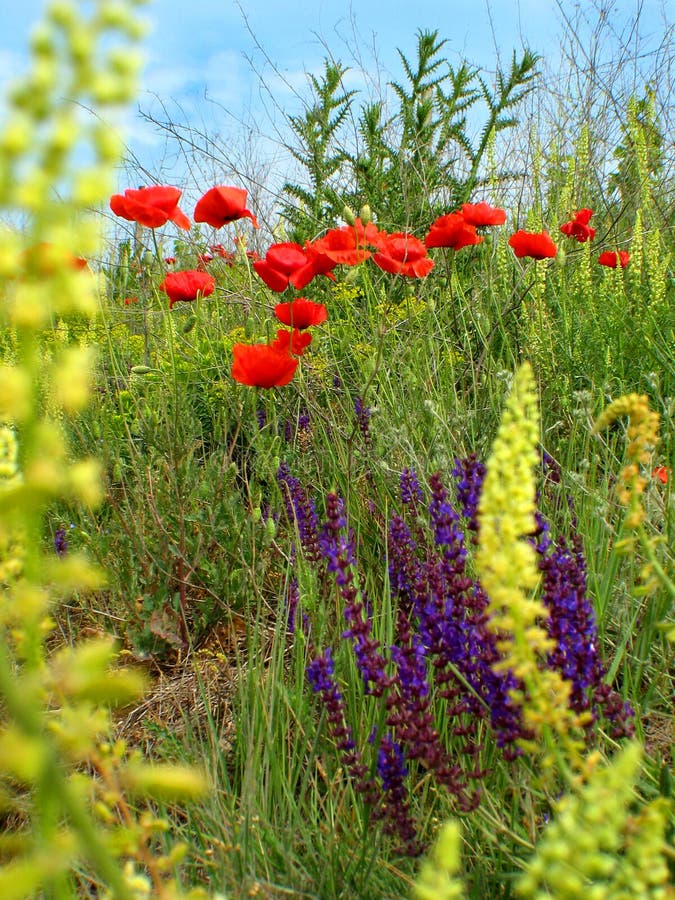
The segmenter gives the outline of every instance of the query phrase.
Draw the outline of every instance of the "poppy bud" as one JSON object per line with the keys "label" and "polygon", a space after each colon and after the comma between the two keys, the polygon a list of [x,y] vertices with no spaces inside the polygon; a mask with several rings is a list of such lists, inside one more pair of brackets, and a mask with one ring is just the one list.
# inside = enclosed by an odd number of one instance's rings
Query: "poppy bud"
{"label": "poppy bud", "polygon": [[182,333],[187,334],[191,332],[195,326],[197,319],[196,315],[191,315],[184,324],[182,328]]}
{"label": "poppy bud", "polygon": [[359,213],[359,217],[363,225],[366,226],[372,222],[372,211],[369,204],[364,204],[361,208]]}
{"label": "poppy bud", "polygon": [[356,220],[354,212],[348,205],[345,205],[342,212],[342,216],[346,223],[351,226],[354,226]]}
{"label": "poppy bud", "polygon": [[266,520],[265,526],[265,537],[270,541],[274,539],[276,535],[276,525],[274,519],[271,517]]}
{"label": "poppy bud", "polygon": [[131,374],[139,375],[143,375],[148,374],[154,370],[148,366],[142,365],[138,365],[131,368]]}

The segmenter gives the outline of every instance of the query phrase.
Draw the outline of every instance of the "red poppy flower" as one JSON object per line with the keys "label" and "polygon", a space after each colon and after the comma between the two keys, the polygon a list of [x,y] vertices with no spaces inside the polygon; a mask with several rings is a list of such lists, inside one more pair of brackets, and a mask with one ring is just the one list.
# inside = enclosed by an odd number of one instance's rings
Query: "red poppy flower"
{"label": "red poppy flower", "polygon": [[178,188],[167,186],[151,186],[138,189],[126,189],[124,195],[116,194],[111,197],[110,208],[117,215],[131,221],[135,221],[142,225],[152,228],[160,227],[170,220],[184,230],[189,230],[191,226],[189,220],[177,205],[182,193]]}
{"label": "red poppy flower", "polygon": [[301,332],[298,328],[295,328],[291,331],[283,329],[277,329],[277,338],[269,344],[270,347],[290,353],[296,356],[301,356],[312,341],[312,335],[307,332]]}
{"label": "red poppy flower", "polygon": [[248,345],[236,343],[233,347],[233,363],[231,373],[234,380],[242,384],[258,387],[269,388],[286,385],[290,382],[297,368],[299,361],[288,353],[265,344]]}
{"label": "red poppy flower", "polygon": [[536,233],[519,230],[511,236],[508,242],[517,257],[531,257],[538,260],[546,258],[554,258],[557,254],[557,249],[549,234],[545,231]]}
{"label": "red poppy flower", "polygon": [[572,237],[579,242],[584,242],[594,239],[596,233],[594,228],[590,227],[588,223],[593,213],[592,209],[585,208],[578,211],[574,216],[572,220],[562,225],[560,231],[567,236]]}
{"label": "red poppy flower", "polygon": [[622,269],[628,265],[630,257],[628,251],[618,251],[618,253],[613,251],[604,251],[598,258],[598,264],[612,268],[616,268],[618,263]]}
{"label": "red poppy flower", "polygon": [[288,287],[291,275],[306,266],[307,259],[302,247],[298,243],[284,242],[272,245],[268,250],[264,259],[254,262],[252,267],[270,289],[280,293]]}
{"label": "red poppy flower", "polygon": [[350,226],[331,229],[322,237],[312,242],[308,245],[315,252],[326,256],[335,265],[339,264],[346,265],[357,265],[371,256],[371,252],[365,248],[364,243],[359,238],[356,229]]}
{"label": "red poppy flower", "polygon": [[428,258],[425,244],[417,238],[412,235],[404,233],[393,233],[387,235],[382,239],[379,251],[373,256],[373,260],[378,267],[393,274],[399,274],[411,277],[425,277],[434,266],[434,261]]}
{"label": "red poppy flower", "polygon": [[666,485],[669,479],[670,471],[666,466],[659,466],[654,468],[651,474],[653,478],[658,479],[662,484]]}
{"label": "red poppy flower", "polygon": [[466,223],[478,227],[503,225],[506,221],[506,213],[504,209],[493,207],[484,201],[477,204],[466,203],[462,205],[462,214]]}
{"label": "red poppy flower", "polygon": [[200,270],[188,270],[168,273],[158,288],[165,292],[170,300],[169,307],[172,308],[177,301],[194,301],[198,295],[205,297],[213,293],[215,289],[215,279],[207,273]]}
{"label": "red poppy flower", "polygon": [[317,250],[312,243],[306,242],[304,249],[306,257],[306,265],[291,275],[290,282],[296,289],[301,290],[308,284],[318,275],[324,275],[332,280],[336,280],[332,272],[337,263],[329,256]]}
{"label": "red poppy flower", "polygon": [[474,224],[468,224],[462,213],[456,212],[438,217],[432,224],[425,238],[425,244],[427,248],[438,247],[447,247],[458,250],[465,246],[479,244],[485,239],[478,235]]}
{"label": "red poppy flower", "polygon": [[139,303],[138,302],[138,297],[136,296],[130,296],[132,297],[127,297],[124,301],[124,305],[127,306],[135,304]]}
{"label": "red poppy flower", "polygon": [[290,327],[303,330],[312,326],[318,325],[327,320],[327,308],[322,304],[311,301],[303,297],[299,297],[290,302],[280,303],[275,306],[275,315],[282,323]]}
{"label": "red poppy flower", "polygon": [[194,222],[205,222],[215,228],[220,228],[226,224],[245,217],[251,218],[254,228],[259,228],[256,217],[245,206],[247,193],[245,189],[235,187],[217,186],[207,191],[196,204],[194,212]]}
{"label": "red poppy flower", "polygon": [[221,243],[216,243],[218,244],[211,245],[210,248],[211,253],[219,257],[232,262],[236,260],[236,253],[232,251],[227,250]]}
{"label": "red poppy flower", "polygon": [[199,265],[205,265],[210,262],[212,262],[214,257],[209,253],[201,253],[197,255],[197,260]]}
{"label": "red poppy flower", "polygon": [[355,231],[359,245],[366,245],[378,249],[383,239],[387,238],[387,232],[378,229],[374,223],[370,222],[364,225],[361,217],[356,217],[355,221],[353,226],[348,226]]}
{"label": "red poppy flower", "polygon": [[172,256],[171,256],[164,258],[164,261],[167,266],[175,264],[176,260],[176,258]]}
{"label": "red poppy flower", "polygon": [[353,225],[347,225],[329,230],[324,236],[307,245],[331,258],[335,264],[354,265],[361,263],[371,255],[368,247],[378,249],[387,232],[380,231],[371,221],[365,226],[360,218],[356,218]]}
{"label": "red poppy flower", "polygon": [[330,271],[336,264],[321,254],[303,248],[297,243],[283,242],[270,246],[264,259],[253,261],[253,268],[270,289],[279,293],[285,290],[290,284],[300,291],[318,274],[324,274],[332,278]]}

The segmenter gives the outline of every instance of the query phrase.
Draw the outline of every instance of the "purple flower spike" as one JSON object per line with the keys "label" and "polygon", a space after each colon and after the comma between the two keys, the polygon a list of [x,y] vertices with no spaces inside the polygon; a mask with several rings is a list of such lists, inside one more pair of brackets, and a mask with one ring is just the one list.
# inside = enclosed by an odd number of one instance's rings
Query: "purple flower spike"
{"label": "purple flower spike", "polygon": [[373,780],[367,773],[367,768],[362,761],[361,755],[354,742],[351,730],[346,722],[344,701],[334,677],[334,665],[331,648],[327,648],[309,663],[306,670],[307,677],[315,693],[319,694],[327,714],[328,730],[342,756],[345,767],[355,781],[357,790],[363,794],[365,802],[372,805],[376,802],[379,792]]}
{"label": "purple flower spike", "polygon": [[357,587],[354,569],[356,563],[353,536],[345,533],[347,526],[343,511],[343,502],[336,494],[330,493],[327,498],[327,518],[319,539],[319,544],[329,572],[333,573],[344,602],[344,616],[348,626],[341,636],[352,639],[356,658],[367,692],[380,697],[389,683],[385,671],[385,661],[379,650],[379,642],[373,639],[371,619],[365,608],[365,599]]}
{"label": "purple flower spike", "polygon": [[477,459],[476,454],[472,454],[464,459],[455,458],[455,468],[452,473],[457,481],[457,495],[462,514],[467,521],[467,528],[474,533],[478,531],[477,518],[477,507],[486,471],[485,465]]}
{"label": "purple flower spike", "polygon": [[317,562],[322,555],[319,547],[318,524],[318,518],[314,503],[310,498],[298,479],[292,476],[287,463],[281,461],[277,474],[277,478],[282,491],[286,512],[291,523],[296,522],[301,544],[307,558],[311,562]]}
{"label": "purple flower spike", "polygon": [[431,523],[434,529],[436,545],[453,548],[463,544],[463,534],[459,526],[459,517],[447,499],[447,493],[441,480],[440,473],[430,476],[429,483],[432,490],[432,498],[429,508]]}
{"label": "purple flower spike", "polygon": [[341,704],[342,698],[338,688],[334,680],[334,663],[332,657],[332,648],[327,648],[312,661],[307,666],[306,673],[309,681],[315,693],[324,693],[329,694],[335,699],[336,703]]}
{"label": "purple flower spike", "polygon": [[593,609],[587,595],[586,564],[579,536],[575,534],[569,547],[563,538],[555,545],[551,540],[546,525],[535,538],[535,546],[539,555],[539,567],[543,574],[543,600],[550,615],[544,626],[556,643],[555,649],[549,654],[548,665],[572,683],[571,706],[577,713],[591,709],[596,717],[599,711],[612,726],[612,736],[619,737],[632,734],[634,713],[604,681],[606,671],[598,650],[599,642]]}
{"label": "purple flower spike", "polygon": [[407,505],[414,505],[419,502],[420,504],[424,499],[424,495],[421,488],[416,474],[414,470],[406,467],[402,471],[400,477],[400,490],[402,502]]}
{"label": "purple flower spike", "polygon": [[422,849],[417,839],[417,829],[411,813],[405,781],[408,772],[402,750],[390,734],[385,734],[380,743],[377,758],[377,768],[385,794],[379,816],[384,820],[384,833],[397,836],[403,843],[399,850],[409,856],[418,856]]}
{"label": "purple flower spike", "polygon": [[409,528],[403,519],[399,515],[394,515],[390,522],[388,534],[388,550],[390,589],[393,596],[401,598],[407,607],[411,607],[414,601],[414,586],[419,567],[419,563],[415,555],[415,543]]}
{"label": "purple flower spike", "polygon": [[365,448],[369,451],[372,447],[372,437],[370,431],[371,408],[363,403],[360,397],[356,397],[354,402],[356,418],[358,426],[363,438]]}
{"label": "purple flower spike", "polygon": [[63,557],[67,554],[68,548],[67,532],[64,527],[59,527],[54,534],[54,548],[56,553],[59,557]]}

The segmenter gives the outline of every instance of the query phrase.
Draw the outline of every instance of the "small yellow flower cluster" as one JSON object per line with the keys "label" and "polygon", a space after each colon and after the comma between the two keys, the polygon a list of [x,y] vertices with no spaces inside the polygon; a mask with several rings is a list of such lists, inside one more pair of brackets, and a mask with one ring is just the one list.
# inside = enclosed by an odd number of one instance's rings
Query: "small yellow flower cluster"
{"label": "small yellow flower cluster", "polygon": [[[493,444],[478,508],[479,540],[476,563],[480,580],[489,598],[490,628],[499,636],[498,647],[503,657],[496,667],[500,671],[510,670],[523,683],[523,691],[514,692],[514,698],[522,707],[525,725],[540,739],[547,739],[552,731],[556,734],[561,748],[566,750],[569,762],[577,763],[579,746],[572,738],[572,731],[584,722],[569,709],[570,684],[556,672],[539,666],[541,657],[552,649],[552,642],[539,623],[546,618],[546,608],[536,597],[538,574],[534,547],[525,538],[535,530],[535,488],[534,471],[538,461],[539,416],[533,374],[529,364],[524,364],[516,373],[497,436]],[[543,760],[549,764],[552,758],[547,754]]]}
{"label": "small yellow flower cluster", "polygon": [[354,301],[361,296],[362,290],[358,285],[352,284],[342,281],[331,285],[331,297],[337,306],[338,304],[347,308],[352,306]]}
{"label": "small yellow flower cluster", "polygon": [[411,296],[397,303],[385,302],[381,302],[376,305],[376,312],[383,322],[388,325],[396,325],[420,316],[426,309],[426,302],[418,296]]}
{"label": "small yellow flower cluster", "polygon": [[630,509],[625,525],[630,530],[636,530],[644,521],[645,515],[642,499],[648,481],[641,472],[641,467],[649,463],[654,449],[659,441],[659,414],[650,409],[647,396],[633,393],[619,398],[611,403],[603,412],[594,425],[594,431],[598,432],[608,427],[620,417],[627,416],[629,420],[627,432],[628,440],[627,454],[629,461],[619,475],[620,484],[618,495],[620,502]]}
{"label": "small yellow flower cluster", "polygon": [[587,762],[587,775],[581,787],[558,802],[554,811],[554,818],[537,845],[537,850],[517,884],[517,894],[524,898],[556,897],[560,900],[652,900],[672,900],[673,893],[669,886],[669,873],[665,858],[666,843],[664,833],[668,816],[664,799],[648,803],[636,817],[629,812],[641,759],[641,747],[636,741],[625,747],[608,765],[599,764],[599,755],[595,754]]}
{"label": "small yellow flower cluster", "polygon": [[233,345],[240,342],[246,343],[247,339],[247,335],[245,330],[241,325],[233,329],[221,339],[221,347],[225,354],[231,354]]}

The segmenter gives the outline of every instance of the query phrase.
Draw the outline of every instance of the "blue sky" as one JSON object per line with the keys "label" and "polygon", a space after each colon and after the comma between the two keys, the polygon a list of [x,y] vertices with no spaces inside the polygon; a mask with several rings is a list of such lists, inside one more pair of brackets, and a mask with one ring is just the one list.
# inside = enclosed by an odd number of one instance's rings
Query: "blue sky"
{"label": "blue sky", "polygon": [[[284,130],[284,113],[298,112],[307,93],[305,72],[319,72],[328,52],[352,69],[345,84],[367,93],[376,77],[382,85],[402,74],[396,51],[397,47],[414,59],[415,35],[418,29],[436,29],[447,42],[445,49],[451,64],[465,60],[492,73],[499,59],[507,64],[512,52],[527,46],[541,54],[554,72],[559,64],[564,15],[573,16],[576,5],[568,0],[373,0],[356,4],[348,0],[240,0],[156,0],[141,9],[152,26],[144,44],[145,62],[137,106],[161,120],[167,118],[211,134],[219,133],[221,142],[243,142],[248,134],[255,143],[263,166],[274,156],[275,136]],[[0,41],[0,87],[26,67],[26,40],[44,5],[42,0],[13,0],[4,11]],[[626,39],[639,6],[642,41],[658,43],[673,15],[673,0],[603,0],[610,11],[610,27]],[[166,135],[133,112],[125,120],[125,139],[140,164],[180,178],[181,158],[166,148]],[[601,0],[583,0],[581,8],[591,11]]]}

